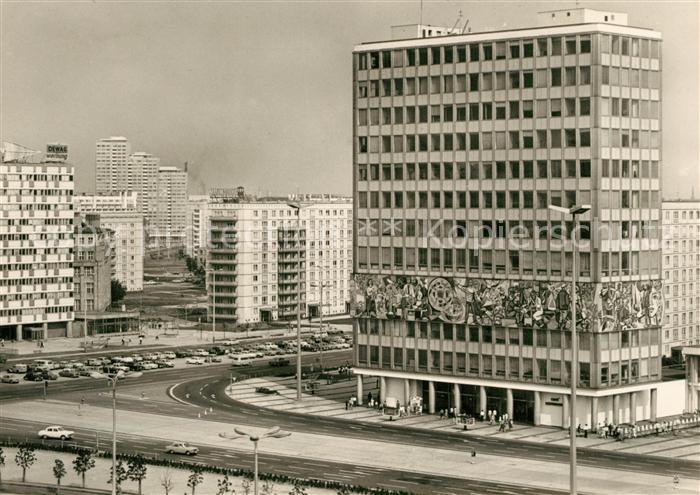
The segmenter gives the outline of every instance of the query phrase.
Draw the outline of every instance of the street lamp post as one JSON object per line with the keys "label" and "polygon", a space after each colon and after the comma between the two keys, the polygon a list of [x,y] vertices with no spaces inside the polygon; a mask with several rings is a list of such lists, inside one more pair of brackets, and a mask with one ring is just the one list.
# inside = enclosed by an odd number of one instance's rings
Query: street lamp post
{"label": "street lamp post", "polygon": [[[297,251],[298,261],[296,275],[297,273],[297,289],[296,294],[297,298],[296,302],[297,336],[297,358],[296,362],[297,374],[297,401],[302,401],[302,375],[301,352],[301,292],[300,288],[301,268],[301,251],[297,245]],[[300,213],[301,207],[299,204],[290,202],[286,204],[296,212],[296,219],[297,235],[299,235],[300,227]],[[297,239],[297,244],[299,244],[301,239]]]}
{"label": "street lamp post", "polygon": [[[311,283],[310,286],[319,288],[320,292],[319,313],[319,330],[322,340],[323,324],[323,290],[330,286],[321,282],[321,277],[319,277],[319,284]],[[320,358],[320,362],[321,370],[323,370],[323,339],[319,346]],[[322,273],[322,271],[319,272]]]}
{"label": "street lamp post", "polygon": [[258,442],[265,438],[282,438],[290,436],[290,432],[283,431],[278,427],[274,427],[269,430],[261,434],[257,435],[247,432],[239,428],[233,428],[237,435],[232,435],[225,433],[219,433],[220,438],[235,439],[246,437],[253,442],[254,446],[254,495],[258,495]]}
{"label": "street lamp post", "polygon": [[97,372],[91,373],[91,377],[95,379],[106,379],[112,390],[112,472],[112,495],[117,495],[116,456],[116,393],[117,383],[120,378],[138,378],[143,374],[139,372],[126,373],[120,371],[111,377],[106,374]]}
{"label": "street lamp post", "polygon": [[[549,205],[549,209],[567,215],[571,215],[573,219],[573,227],[571,236],[573,249],[572,258],[572,277],[571,296],[572,300],[571,305],[572,320],[571,331],[572,336],[571,381],[570,422],[570,491],[571,495],[577,495],[577,481],[576,477],[577,463],[576,438],[576,414],[577,384],[579,376],[578,367],[578,340],[576,330],[576,299],[578,268],[577,258],[578,250],[576,235],[576,217],[587,212],[591,209],[591,205],[577,205],[570,208],[566,208],[554,205]],[[592,424],[596,421],[592,418]]]}

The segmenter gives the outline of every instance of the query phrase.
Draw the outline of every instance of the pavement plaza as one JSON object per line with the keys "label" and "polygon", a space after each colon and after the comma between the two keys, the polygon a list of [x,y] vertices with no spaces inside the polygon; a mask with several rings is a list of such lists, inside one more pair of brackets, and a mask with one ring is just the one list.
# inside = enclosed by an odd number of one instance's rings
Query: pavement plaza
{"label": "pavement plaza", "polygon": [[[404,471],[535,486],[566,490],[568,486],[568,464],[510,457],[493,456],[479,454],[471,465],[469,438],[465,437],[463,451],[413,446],[402,443],[381,442],[337,436],[294,432],[290,437],[260,443],[260,452],[307,459],[311,463],[315,460],[342,462],[378,468],[390,468]],[[226,440],[219,437],[218,432],[232,432],[235,424],[209,420],[205,422],[195,419],[121,410],[118,416],[118,432],[131,437],[162,439],[164,443],[176,439],[202,446],[206,445],[234,451],[249,452],[252,448],[251,442]],[[698,480],[683,480],[677,485],[673,485],[671,476],[661,476],[629,471],[579,466],[579,487],[582,492],[593,493],[665,494],[672,490],[676,493],[698,493]],[[94,430],[108,431],[111,426],[111,408],[91,406],[78,415],[74,403],[54,400],[44,401],[37,400],[4,404],[2,417],[53,424],[57,423],[77,431]],[[263,429],[245,426],[248,431],[257,432]],[[310,403],[314,398],[305,397]]]}
{"label": "pavement plaza", "polygon": [[[227,392],[231,398],[256,406],[275,410],[346,419],[370,423],[384,423],[390,420],[377,410],[361,406],[346,410],[345,401],[356,392],[355,380],[328,385],[323,384],[320,391],[313,395],[306,395],[301,404],[296,401],[295,381],[291,378],[265,377],[241,381],[228,388]],[[666,434],[629,439],[622,442],[609,438],[604,440],[594,435],[584,438],[580,437],[577,444],[581,447],[682,459],[700,462],[700,427],[677,431],[676,435]],[[392,424],[437,431],[463,432],[466,438],[476,435],[520,440],[530,442],[569,446],[568,431],[557,427],[537,426],[516,424],[512,431],[498,432],[498,426],[478,421],[465,433],[462,426],[449,419],[441,419],[436,415],[415,415],[398,419],[394,417]],[[375,385],[376,379],[364,377],[364,390],[378,397]],[[257,387],[265,387],[278,392],[272,396],[254,392]]]}

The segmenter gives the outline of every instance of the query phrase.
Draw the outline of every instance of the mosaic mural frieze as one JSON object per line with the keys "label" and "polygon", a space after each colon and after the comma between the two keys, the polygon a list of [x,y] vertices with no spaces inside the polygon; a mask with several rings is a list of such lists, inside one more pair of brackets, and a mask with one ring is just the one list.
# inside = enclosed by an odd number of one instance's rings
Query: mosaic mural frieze
{"label": "mosaic mural frieze", "polygon": [[[454,323],[531,326],[542,328],[569,328],[571,321],[571,283],[564,282],[519,281],[456,277],[395,276],[355,274],[353,278],[352,295],[353,315],[360,317],[370,317],[382,319],[437,320]],[[577,283],[577,328],[583,331],[590,330],[605,331],[656,326],[662,323],[663,301],[660,281],[641,281],[635,282],[595,283]]]}

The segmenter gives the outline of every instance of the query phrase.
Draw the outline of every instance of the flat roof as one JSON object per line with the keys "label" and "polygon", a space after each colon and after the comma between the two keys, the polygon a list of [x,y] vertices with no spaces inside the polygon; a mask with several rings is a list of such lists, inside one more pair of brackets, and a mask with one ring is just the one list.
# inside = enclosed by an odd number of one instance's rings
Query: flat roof
{"label": "flat roof", "polygon": [[450,44],[467,43],[481,41],[493,41],[504,40],[516,37],[537,37],[547,35],[559,35],[604,32],[615,34],[625,34],[662,40],[661,33],[650,28],[635,27],[601,23],[582,23],[578,24],[547,26],[537,26],[502,30],[486,31],[421,38],[410,38],[399,40],[386,40],[362,42],[354,47],[353,52],[362,52],[385,48],[399,48],[429,46],[439,44]]}

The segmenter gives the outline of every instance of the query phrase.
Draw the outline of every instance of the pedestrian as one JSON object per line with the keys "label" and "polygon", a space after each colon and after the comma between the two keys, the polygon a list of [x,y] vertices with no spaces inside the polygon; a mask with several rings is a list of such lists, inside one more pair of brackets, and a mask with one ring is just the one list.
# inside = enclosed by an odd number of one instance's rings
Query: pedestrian
{"label": "pedestrian", "polygon": [[44,346],[44,342],[43,339],[40,343],[40,348],[42,348],[43,350]]}
{"label": "pedestrian", "polygon": [[125,344],[125,340],[123,337],[121,340],[121,345],[124,346]]}
{"label": "pedestrian", "polygon": [[371,403],[373,398],[373,396],[371,392],[369,392],[367,396],[367,399],[368,403]]}
{"label": "pedestrian", "polygon": [[141,337],[139,337],[139,344],[140,346],[143,342],[143,338]]}
{"label": "pedestrian", "polygon": [[470,455],[471,459],[470,462],[471,464],[475,464],[476,452],[476,451],[472,446]]}
{"label": "pedestrian", "polygon": [[483,422],[485,421],[485,413],[483,409],[481,409],[480,414],[480,421]]}
{"label": "pedestrian", "polygon": [[512,419],[509,418],[508,423],[508,429],[510,432],[513,428],[513,423]]}

